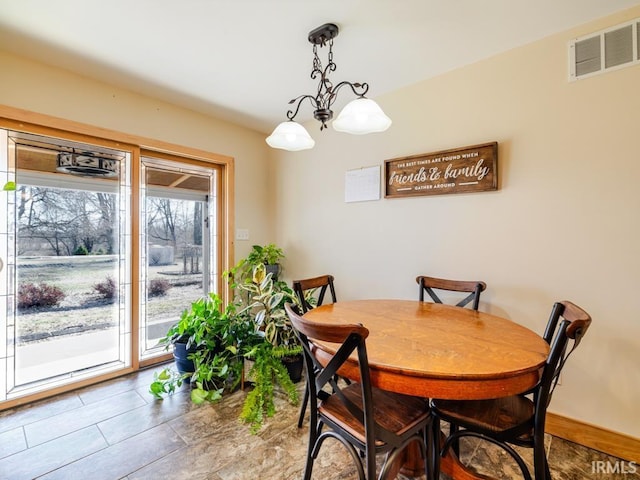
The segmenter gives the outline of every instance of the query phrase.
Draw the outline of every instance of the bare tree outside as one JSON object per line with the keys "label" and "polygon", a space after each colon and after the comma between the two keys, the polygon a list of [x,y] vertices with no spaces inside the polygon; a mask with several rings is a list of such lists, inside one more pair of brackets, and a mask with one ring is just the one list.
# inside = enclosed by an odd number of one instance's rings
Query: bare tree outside
{"label": "bare tree outside", "polygon": [[20,187],[17,212],[17,220],[20,240],[19,245],[19,255],[43,255],[66,256],[78,253],[79,249],[86,249],[86,253],[116,253],[115,242],[114,222],[116,195],[110,194],[24,185]]}

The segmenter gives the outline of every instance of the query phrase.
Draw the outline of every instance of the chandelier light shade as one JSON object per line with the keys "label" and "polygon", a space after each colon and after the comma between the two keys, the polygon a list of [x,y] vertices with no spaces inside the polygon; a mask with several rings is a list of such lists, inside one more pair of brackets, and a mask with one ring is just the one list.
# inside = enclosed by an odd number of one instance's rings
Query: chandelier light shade
{"label": "chandelier light shade", "polygon": [[385,131],[392,124],[391,120],[382,110],[376,102],[370,99],[362,97],[351,101],[345,106],[338,116],[332,123],[334,130],[347,133],[359,135]]}
{"label": "chandelier light shade", "polygon": [[[341,81],[334,86],[328,75],[337,68],[333,60],[333,39],[338,35],[339,29],[335,24],[327,23],[309,32],[308,41],[313,44],[313,51],[314,55],[311,76],[313,80],[319,79],[316,95],[302,95],[291,100],[288,104],[296,106],[287,112],[288,121],[280,123],[266,141],[270,147],[296,151],[312,148],[315,143],[305,128],[294,121],[304,101],[308,100],[314,109],[313,114],[315,119],[321,123],[320,130],[327,128],[327,123],[333,119],[334,113],[331,108],[335,101],[338,93],[343,87],[348,86],[357,98],[346,105],[333,122],[333,126],[336,131],[344,132],[358,135],[384,131],[389,128],[392,122],[384,113],[377,103],[365,97],[370,85],[366,83],[354,83],[346,81]],[[318,47],[324,47],[328,44],[329,48],[327,64],[324,68],[318,55]]]}
{"label": "chandelier light shade", "polygon": [[315,142],[303,126],[293,121],[286,121],[279,124],[270,136],[265,141],[273,148],[279,148],[291,151],[296,151],[310,149],[315,145]]}

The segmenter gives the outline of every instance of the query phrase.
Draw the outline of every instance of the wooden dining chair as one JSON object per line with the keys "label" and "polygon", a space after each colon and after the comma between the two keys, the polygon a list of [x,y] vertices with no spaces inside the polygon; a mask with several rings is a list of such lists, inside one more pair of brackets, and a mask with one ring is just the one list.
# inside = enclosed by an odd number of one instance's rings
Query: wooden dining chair
{"label": "wooden dining chair", "polygon": [[293,289],[298,298],[302,308],[302,313],[305,313],[309,310],[317,306],[322,306],[326,292],[328,289],[333,303],[337,302],[334,284],[334,277],[331,275],[322,275],[316,277],[299,280],[294,280],[292,283]]}
{"label": "wooden dining chair", "polygon": [[432,449],[433,454],[432,463],[435,473],[434,478],[438,478],[440,454],[444,455],[449,447],[460,438],[469,436],[488,441],[504,449],[516,462],[526,480],[531,480],[531,474],[523,459],[511,445],[533,448],[535,480],[551,480],[550,472],[544,446],[546,412],[561,372],[568,358],[578,345],[591,324],[591,317],[583,309],[568,301],[554,303],[544,335],[545,340],[550,344],[550,353],[545,363],[540,382],[532,391],[523,394],[488,400],[457,401],[432,399],[431,404],[433,418],[432,425],[432,441],[440,436],[439,420],[443,419],[458,426],[458,430],[449,434],[440,451],[436,448]]}
{"label": "wooden dining chair", "polygon": [[[369,332],[364,326],[353,324],[329,324],[313,322],[300,316],[296,306],[286,304],[285,309],[303,348],[310,395],[310,415],[309,440],[303,480],[310,480],[315,461],[324,442],[330,438],[338,440],[346,449],[354,461],[360,480],[372,480],[386,477],[398,456],[409,443],[417,442],[425,462],[425,471],[429,471],[429,457],[426,452],[430,417],[428,405],[424,399],[381,390],[372,386],[370,376],[366,345]],[[327,342],[335,345],[335,353],[323,363],[318,357],[320,349],[314,342]],[[360,381],[348,384],[336,383],[335,376],[340,372],[348,372]],[[386,453],[379,476],[376,476],[376,454]],[[357,366],[347,362],[355,351],[358,361]]]}
{"label": "wooden dining chair", "polygon": [[[419,285],[419,301],[424,301],[426,292],[433,302],[442,304],[443,302],[436,291],[444,292],[467,293],[468,295],[458,301],[454,306],[464,307],[473,301],[472,309],[477,311],[479,306],[480,295],[486,288],[485,282],[479,281],[460,281],[427,276],[417,276],[416,281]],[[459,455],[459,444],[456,440],[452,445],[453,451]],[[452,424],[449,427],[451,432],[455,432],[457,426]]]}
{"label": "wooden dining chair", "polygon": [[450,292],[470,293],[468,295],[456,303],[456,306],[463,307],[473,301],[472,309],[478,310],[481,292],[486,289],[486,284],[481,281],[459,281],[426,276],[418,276],[415,281],[420,285],[419,296],[419,301],[425,301],[425,291],[435,303],[443,303],[435,290],[440,290]]}
{"label": "wooden dining chair", "polygon": [[[311,278],[299,280],[294,280],[292,283],[293,290],[297,297],[302,309],[302,313],[306,313],[309,310],[323,304],[325,296],[328,290],[333,304],[337,301],[334,283],[334,277],[327,274]],[[298,428],[302,427],[306,413],[306,410],[309,399],[309,393],[306,387],[301,405],[298,422]]]}

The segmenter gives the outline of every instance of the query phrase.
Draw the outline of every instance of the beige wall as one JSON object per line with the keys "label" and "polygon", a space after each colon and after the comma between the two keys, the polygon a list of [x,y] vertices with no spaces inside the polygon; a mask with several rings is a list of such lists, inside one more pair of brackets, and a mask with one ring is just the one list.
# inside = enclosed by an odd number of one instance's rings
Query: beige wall
{"label": "beige wall", "polygon": [[236,257],[244,256],[253,243],[263,243],[273,241],[275,232],[269,215],[272,195],[265,180],[270,173],[270,162],[264,140],[265,135],[115,87],[72,74],[63,70],[50,67],[14,56],[0,50],[0,104],[32,111],[97,126],[234,157],[236,173],[236,226],[250,229],[251,241],[241,241],[236,244]]}
{"label": "beige wall", "polygon": [[[381,105],[394,122],[388,132],[362,137],[340,134],[330,129],[321,133],[317,124],[307,125],[317,147],[308,152],[278,153],[277,188],[278,240],[288,253],[285,273],[290,278],[333,272],[339,298],[417,298],[416,274],[427,274],[459,279],[482,279],[488,284],[480,309],[513,319],[538,332],[543,332],[553,301],[568,299],[584,307],[595,318],[592,328],[567,367],[551,407],[553,412],[640,438],[640,308],[638,297],[640,290],[640,132],[640,65],[573,83],[568,83],[568,40],[640,16],[640,7],[628,12],[555,36],[378,98]],[[495,192],[396,199],[344,204],[344,175],[348,169],[381,164],[387,159],[489,142],[499,141],[500,189]]]}

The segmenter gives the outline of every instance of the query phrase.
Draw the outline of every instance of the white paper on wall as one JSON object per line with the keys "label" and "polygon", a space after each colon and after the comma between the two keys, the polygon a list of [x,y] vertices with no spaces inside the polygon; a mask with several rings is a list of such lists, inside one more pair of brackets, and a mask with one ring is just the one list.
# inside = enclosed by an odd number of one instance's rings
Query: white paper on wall
{"label": "white paper on wall", "polygon": [[380,200],[380,165],[365,167],[346,171],[345,176],[345,202],[354,202]]}

